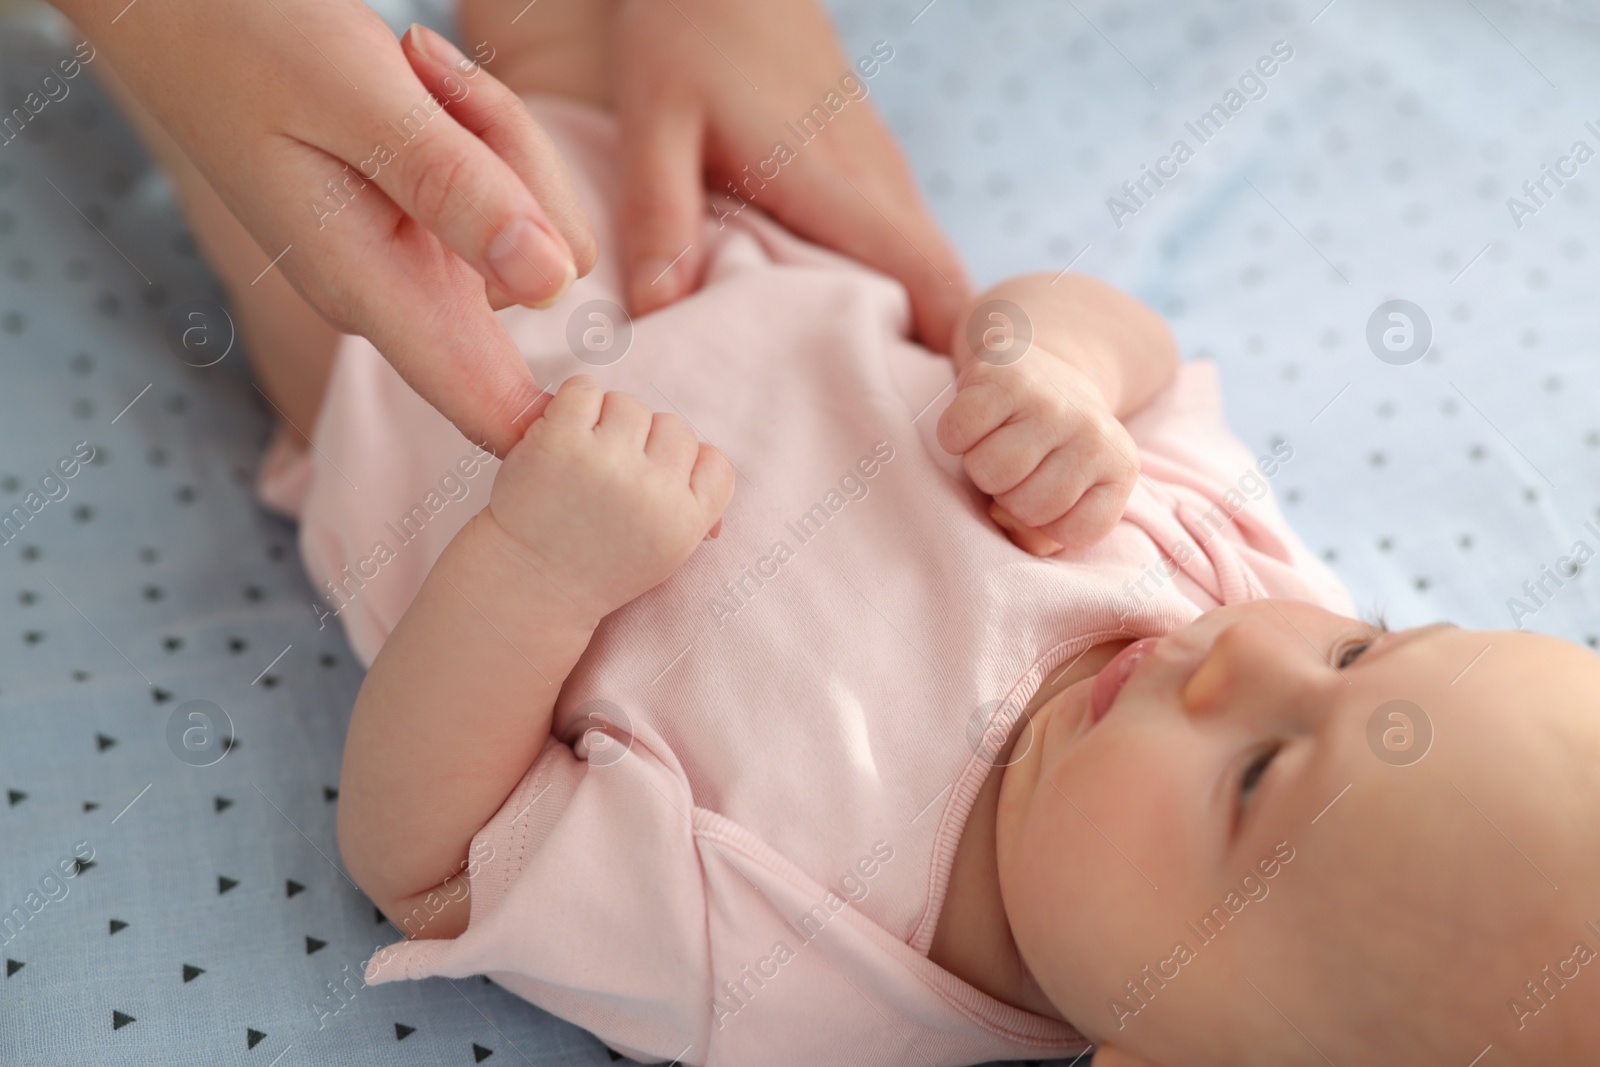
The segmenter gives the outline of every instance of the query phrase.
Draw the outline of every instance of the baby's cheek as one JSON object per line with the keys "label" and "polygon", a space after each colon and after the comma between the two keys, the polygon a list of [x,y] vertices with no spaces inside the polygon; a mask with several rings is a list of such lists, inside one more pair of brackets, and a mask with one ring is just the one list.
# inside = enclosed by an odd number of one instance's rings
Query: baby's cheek
{"label": "baby's cheek", "polygon": [[1199,847],[1213,793],[1194,780],[1192,750],[1186,754],[1185,738],[1144,735],[1113,736],[1109,731],[1104,738],[1093,738],[1061,765],[1049,786],[1047,796],[1055,801],[1052,822],[1056,828],[1054,848],[1071,855],[1073,864],[1091,869],[1116,891],[1151,892],[1188,881],[1194,874]]}
{"label": "baby's cheek", "polygon": [[1162,808],[1173,801],[1173,787],[1121,763],[1103,763],[1070,778],[1065,786],[1060,777],[1040,783],[1041,793],[1017,844],[1005,894],[1009,920],[1026,964],[1057,1007],[1088,1019],[1103,1008],[1109,990],[1119,989],[1122,980],[1137,974],[1142,956],[1168,945],[1170,928],[1161,911],[1168,873],[1161,859],[1176,834],[1160,825]]}
{"label": "baby's cheek", "polygon": [[1073,753],[1040,786],[1018,839],[1006,887],[1007,913],[1028,966],[1056,1005],[1090,1015],[1104,1007],[1106,993],[1137,973],[1142,963],[1165,954],[1181,924],[1167,915],[1178,888],[1197,877],[1196,806],[1207,802],[1209,794],[1196,790],[1192,775],[1185,779],[1181,745],[1168,753],[1147,738],[1119,740],[1109,734]]}

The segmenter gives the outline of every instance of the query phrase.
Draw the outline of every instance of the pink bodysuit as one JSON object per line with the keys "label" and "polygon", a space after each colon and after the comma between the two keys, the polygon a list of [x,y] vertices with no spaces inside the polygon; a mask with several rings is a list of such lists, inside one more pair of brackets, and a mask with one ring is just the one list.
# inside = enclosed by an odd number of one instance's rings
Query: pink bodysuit
{"label": "pink bodysuit", "polygon": [[[482,974],[639,1060],[721,1065],[952,1064],[1076,1055],[1086,1044],[1072,1027],[996,1001],[927,960],[957,843],[988,766],[988,749],[1054,669],[1102,641],[1167,633],[1213,607],[1266,595],[1306,599],[1349,614],[1348,595],[1284,524],[1267,485],[1293,458],[1292,442],[1255,457],[1224,429],[1213,367],[1195,362],[1129,424],[1144,472],[1114,533],[1091,550],[1036,559],[1014,546],[986,515],[987,502],[935,440],[935,423],[952,396],[953,364],[908,340],[908,299],[896,282],[798,239],[739,201],[715,197],[700,238],[710,266],[697,294],[636,322],[620,359],[626,325],[605,302],[624,303],[616,258],[617,144],[610,116],[574,102],[537,99],[529,104],[568,160],[605,255],[553,310],[508,309],[500,316],[542,384],[582,371],[685,418],[737,468],[737,488],[718,539],[705,542],[671,579],[604,620],[555,705],[553,736],[503,807],[472,841],[471,923],[458,939],[406,941],[373,957],[368,981]],[[314,583],[364,661],[370,663],[450,537],[486,502],[495,467],[399,379],[366,340],[344,339],[309,454],[275,445],[262,472],[263,499],[300,517],[300,546]]]}

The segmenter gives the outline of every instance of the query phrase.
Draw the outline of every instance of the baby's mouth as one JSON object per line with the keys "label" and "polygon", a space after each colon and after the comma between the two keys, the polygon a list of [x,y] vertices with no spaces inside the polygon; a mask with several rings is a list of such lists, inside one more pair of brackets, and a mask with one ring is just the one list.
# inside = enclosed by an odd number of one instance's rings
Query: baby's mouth
{"label": "baby's mouth", "polygon": [[1120,692],[1138,665],[1161,638],[1149,637],[1134,642],[1126,647],[1104,665],[1093,681],[1089,699],[1089,716],[1091,725],[1097,723],[1108,713]]}

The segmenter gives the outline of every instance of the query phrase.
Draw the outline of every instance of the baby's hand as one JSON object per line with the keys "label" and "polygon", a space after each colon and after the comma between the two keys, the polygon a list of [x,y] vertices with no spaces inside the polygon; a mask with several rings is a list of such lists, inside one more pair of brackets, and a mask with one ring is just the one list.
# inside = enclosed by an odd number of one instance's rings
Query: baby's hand
{"label": "baby's hand", "polygon": [[732,467],[717,449],[699,442],[690,424],[675,414],[653,413],[642,401],[621,392],[603,393],[593,376],[571,376],[506,457],[492,488],[488,512],[513,540],[531,553],[559,589],[596,617],[609,614],[665,580],[684,562],[717,522],[734,492]]}
{"label": "baby's hand", "polygon": [[1078,370],[1036,346],[1014,364],[996,365],[974,357],[958,377],[956,395],[937,426],[938,440],[947,451],[963,456],[963,467],[976,486],[994,498],[989,513],[1023,549],[1037,555],[1049,555],[1065,547],[1086,548],[1106,536],[1120,518],[1139,471],[1135,444],[1092,380]]}

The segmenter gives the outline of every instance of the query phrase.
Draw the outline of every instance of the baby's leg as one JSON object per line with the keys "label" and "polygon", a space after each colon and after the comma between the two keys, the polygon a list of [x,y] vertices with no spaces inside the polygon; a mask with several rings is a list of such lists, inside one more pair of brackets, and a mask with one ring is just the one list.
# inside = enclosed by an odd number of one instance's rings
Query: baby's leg
{"label": "baby's leg", "polygon": [[276,268],[262,273],[271,260],[229,210],[180,147],[127,90],[105,59],[93,65],[103,84],[138,133],[146,149],[173,181],[181,208],[206,261],[220,277],[256,380],[284,421],[300,436],[311,432],[328,381],[339,333],[310,307]]}

